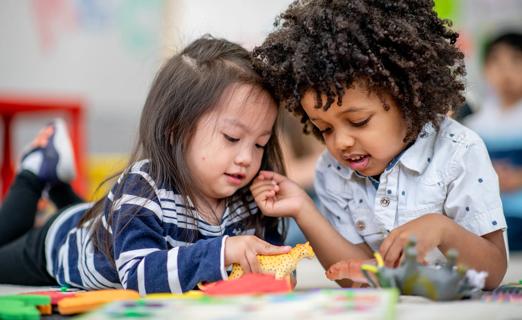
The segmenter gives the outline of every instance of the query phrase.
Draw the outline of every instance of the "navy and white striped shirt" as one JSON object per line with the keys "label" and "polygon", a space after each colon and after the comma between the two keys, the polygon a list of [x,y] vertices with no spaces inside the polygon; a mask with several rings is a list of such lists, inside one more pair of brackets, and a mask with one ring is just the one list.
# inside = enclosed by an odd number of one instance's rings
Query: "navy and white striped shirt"
{"label": "navy and white striped shirt", "polygon": [[[77,228],[78,222],[92,204],[83,204],[74,206],[64,211],[52,224],[46,237],[46,253],[47,269],[60,285],[67,285],[85,289],[124,288],[138,290],[142,295],[155,292],[171,292],[178,293],[193,289],[201,281],[217,281],[227,277],[224,265],[224,242],[227,236],[254,234],[254,229],[245,230],[246,219],[252,214],[258,214],[258,209],[252,197],[249,195],[248,208],[239,201],[230,201],[225,210],[220,225],[211,225],[198,215],[194,219],[189,213],[181,196],[171,187],[158,185],[148,174],[149,163],[146,159],[134,164],[117,182],[105,201],[105,214],[100,216],[105,230],[111,234],[115,265],[100,252],[93,247],[88,224]],[[281,244],[281,237],[275,230],[272,234],[265,234],[265,240],[277,244]],[[111,224],[107,224],[110,208],[114,208]]]}

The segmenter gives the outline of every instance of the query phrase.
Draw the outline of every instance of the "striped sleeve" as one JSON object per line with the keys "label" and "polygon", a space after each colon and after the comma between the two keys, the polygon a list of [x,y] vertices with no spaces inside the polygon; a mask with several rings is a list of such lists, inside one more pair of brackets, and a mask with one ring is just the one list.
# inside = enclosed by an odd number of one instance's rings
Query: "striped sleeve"
{"label": "striped sleeve", "polygon": [[163,211],[157,195],[156,185],[144,171],[131,172],[113,189],[113,218],[111,222],[111,229],[113,236],[113,247],[115,262],[118,274],[123,287],[136,290],[142,295],[157,292],[170,292],[179,293],[193,289],[201,281],[215,281],[223,278],[222,272],[224,263],[222,251],[225,237],[218,237],[206,240],[200,240],[190,246],[181,246],[169,247],[163,226]]}

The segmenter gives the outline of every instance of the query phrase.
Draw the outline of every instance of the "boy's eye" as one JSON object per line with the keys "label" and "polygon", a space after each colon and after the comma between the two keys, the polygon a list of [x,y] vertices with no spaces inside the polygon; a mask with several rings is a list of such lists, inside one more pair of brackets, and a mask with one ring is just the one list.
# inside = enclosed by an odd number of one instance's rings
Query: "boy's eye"
{"label": "boy's eye", "polygon": [[231,142],[237,142],[241,139],[238,138],[235,138],[230,136],[226,134],[224,134],[222,135],[226,138],[225,139]]}
{"label": "boy's eye", "polygon": [[327,134],[331,132],[331,128],[320,129],[318,128],[320,133],[323,135]]}
{"label": "boy's eye", "polygon": [[356,122],[351,122],[351,125],[354,127],[361,127],[367,124],[369,121],[371,117],[368,118],[362,121]]}

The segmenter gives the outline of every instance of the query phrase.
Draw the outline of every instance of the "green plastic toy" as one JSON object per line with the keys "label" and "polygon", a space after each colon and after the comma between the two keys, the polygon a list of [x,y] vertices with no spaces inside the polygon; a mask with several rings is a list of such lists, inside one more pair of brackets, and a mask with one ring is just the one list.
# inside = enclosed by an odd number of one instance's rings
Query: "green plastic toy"
{"label": "green plastic toy", "polygon": [[40,319],[40,313],[36,306],[51,305],[51,298],[47,296],[35,295],[7,295],[3,296],[0,296],[0,319],[7,320],[29,320]]}

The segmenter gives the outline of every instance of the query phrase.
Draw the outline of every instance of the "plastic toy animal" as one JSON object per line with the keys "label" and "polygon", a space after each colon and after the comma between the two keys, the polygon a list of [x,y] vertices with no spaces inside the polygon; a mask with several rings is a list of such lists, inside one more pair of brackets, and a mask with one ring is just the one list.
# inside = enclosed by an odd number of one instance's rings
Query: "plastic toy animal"
{"label": "plastic toy animal", "polygon": [[[430,266],[421,265],[417,261],[417,253],[415,247],[416,241],[412,238],[405,247],[405,259],[398,268],[390,268],[384,267],[383,260],[379,253],[374,254],[378,266],[365,264],[361,266],[361,270],[367,281],[372,287],[393,288],[398,288],[402,294],[409,295],[423,296],[431,299],[444,301],[461,299],[467,297],[471,297],[479,294],[484,286],[485,280],[487,276],[487,272],[479,272],[456,265],[458,254],[456,250],[449,250],[446,257],[448,262],[444,265]],[[338,280],[348,278],[345,276],[355,274],[352,270],[341,270],[341,264],[332,265],[333,269],[327,271],[327,276],[332,280]]]}
{"label": "plastic toy animal", "polygon": [[[296,269],[298,262],[304,258],[313,258],[315,255],[313,250],[308,241],[304,244],[297,244],[289,253],[276,255],[258,255],[257,258],[261,267],[262,273],[273,273],[276,279],[282,279],[288,276]],[[245,273],[239,264],[233,264],[231,273],[227,279],[235,279],[239,278]]]}

